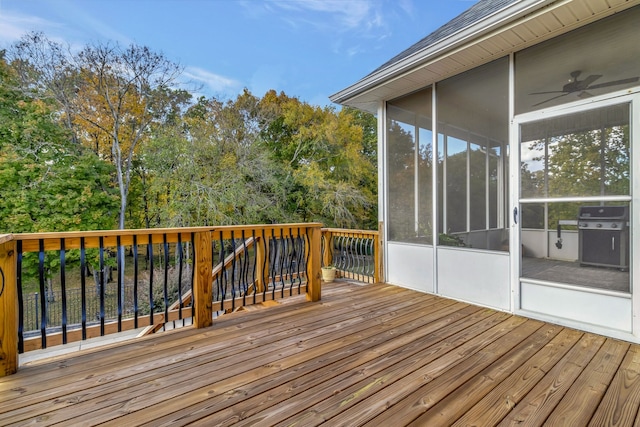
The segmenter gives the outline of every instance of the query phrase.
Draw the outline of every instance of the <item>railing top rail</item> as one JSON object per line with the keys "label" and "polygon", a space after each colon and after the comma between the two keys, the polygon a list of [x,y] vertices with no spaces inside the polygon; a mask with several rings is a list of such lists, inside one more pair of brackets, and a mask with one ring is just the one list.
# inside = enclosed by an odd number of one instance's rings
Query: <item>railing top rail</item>
{"label": "railing top rail", "polygon": [[177,228],[128,229],[118,230],[103,230],[56,232],[28,233],[8,235],[9,239],[20,240],[55,239],[66,238],[95,237],[109,237],[122,236],[145,235],[155,235],[185,233],[239,231],[250,229],[255,230],[267,230],[287,228],[319,228],[323,225],[320,223],[293,223],[291,224],[268,224],[246,225],[218,226],[189,227]]}
{"label": "railing top rail", "polygon": [[356,234],[371,235],[375,236],[380,234],[378,230],[360,230],[352,229],[330,228],[322,228],[323,233],[324,232],[330,232],[334,234]]}
{"label": "railing top rail", "polygon": [[14,236],[11,234],[0,234],[0,244],[2,244],[10,241],[15,240]]}

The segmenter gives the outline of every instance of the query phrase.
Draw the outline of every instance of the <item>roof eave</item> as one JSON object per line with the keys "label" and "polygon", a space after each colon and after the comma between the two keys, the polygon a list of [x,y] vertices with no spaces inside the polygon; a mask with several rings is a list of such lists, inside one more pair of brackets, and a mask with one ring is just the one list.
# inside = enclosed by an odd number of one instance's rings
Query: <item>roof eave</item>
{"label": "roof eave", "polygon": [[488,16],[469,26],[385,68],[370,74],[352,85],[330,96],[331,101],[338,104],[348,104],[355,98],[396,77],[427,62],[443,56],[463,45],[471,43],[479,37],[500,27],[511,23],[526,15],[557,1],[558,0],[522,0]]}

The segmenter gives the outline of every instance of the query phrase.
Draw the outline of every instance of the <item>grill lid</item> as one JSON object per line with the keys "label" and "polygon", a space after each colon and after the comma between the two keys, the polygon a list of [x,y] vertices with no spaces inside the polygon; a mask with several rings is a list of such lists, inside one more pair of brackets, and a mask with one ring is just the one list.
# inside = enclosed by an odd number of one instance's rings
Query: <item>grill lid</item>
{"label": "grill lid", "polygon": [[628,206],[583,206],[579,208],[578,220],[601,220],[605,219],[614,220],[628,220]]}

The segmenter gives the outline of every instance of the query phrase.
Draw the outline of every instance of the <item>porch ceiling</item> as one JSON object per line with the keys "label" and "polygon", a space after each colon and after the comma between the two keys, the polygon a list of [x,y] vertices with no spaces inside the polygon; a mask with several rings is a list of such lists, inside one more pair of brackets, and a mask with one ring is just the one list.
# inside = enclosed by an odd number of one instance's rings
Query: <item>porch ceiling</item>
{"label": "porch ceiling", "polygon": [[640,4],[640,0],[524,0],[515,3],[493,15],[418,52],[370,74],[354,84],[331,96],[333,102],[376,113],[380,101],[386,101],[412,92],[446,78],[541,42],[634,6]]}

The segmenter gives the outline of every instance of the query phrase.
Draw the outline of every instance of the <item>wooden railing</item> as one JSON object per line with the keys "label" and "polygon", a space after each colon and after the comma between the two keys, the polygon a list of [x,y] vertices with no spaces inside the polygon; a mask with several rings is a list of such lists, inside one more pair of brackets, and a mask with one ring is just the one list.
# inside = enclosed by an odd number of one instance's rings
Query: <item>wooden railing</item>
{"label": "wooden railing", "polygon": [[[10,235],[0,235],[0,377],[17,371],[18,353],[191,317],[194,327],[202,328],[212,324],[214,313],[278,298],[304,293],[311,302],[320,300],[321,224],[300,224],[101,231]],[[28,289],[35,289],[39,296],[37,325],[25,323],[24,297]],[[79,313],[71,312],[71,289],[80,289]],[[59,318],[52,315],[54,303],[60,306]],[[96,304],[97,312],[88,311],[93,299]]]}
{"label": "wooden railing", "polygon": [[381,242],[377,231],[320,228],[321,224],[298,224],[99,231],[8,235],[0,235],[0,377],[17,371],[19,353],[139,328],[153,333],[167,323],[187,319],[198,329],[211,325],[215,315],[245,306],[304,293],[311,302],[321,299],[320,266],[332,264],[337,268],[339,277],[372,283],[381,281]]}
{"label": "wooden railing", "polygon": [[372,283],[380,282],[382,275],[382,245],[378,231],[322,228],[322,237],[323,266],[333,265],[337,269],[338,277],[348,278],[363,282]]}

